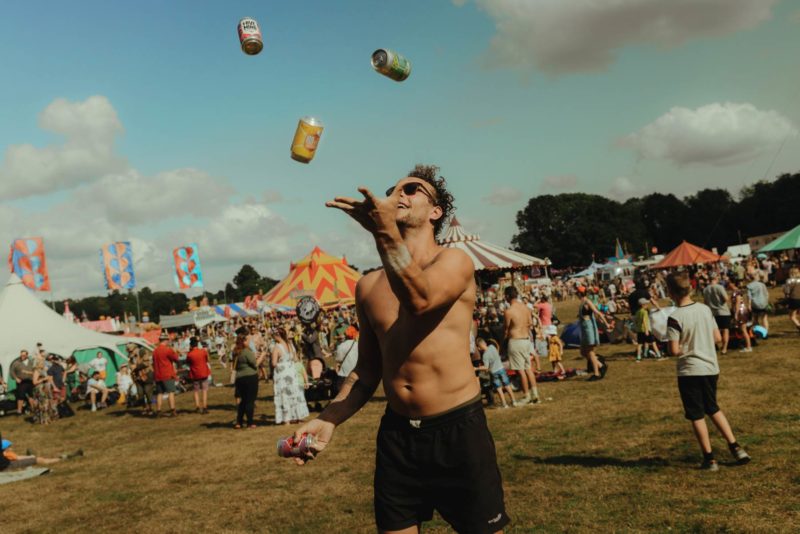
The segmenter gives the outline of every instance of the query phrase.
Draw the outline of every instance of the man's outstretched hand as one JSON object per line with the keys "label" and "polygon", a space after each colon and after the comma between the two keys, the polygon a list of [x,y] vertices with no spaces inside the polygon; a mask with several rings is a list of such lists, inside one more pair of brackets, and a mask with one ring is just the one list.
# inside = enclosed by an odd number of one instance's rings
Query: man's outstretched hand
{"label": "man's outstretched hand", "polygon": [[384,198],[375,197],[367,188],[362,186],[357,189],[365,198],[360,200],[349,197],[336,197],[331,201],[326,202],[325,206],[342,210],[355,220],[364,228],[372,234],[388,229],[396,228],[396,215],[400,198],[399,188],[388,197]]}
{"label": "man's outstretched hand", "polygon": [[305,458],[293,458],[298,465],[303,465],[307,462],[315,458],[317,453],[321,452],[330,443],[335,426],[333,423],[318,418],[302,425],[295,431],[294,436],[295,444],[301,439],[303,434],[309,434],[314,436],[316,441],[312,450]]}

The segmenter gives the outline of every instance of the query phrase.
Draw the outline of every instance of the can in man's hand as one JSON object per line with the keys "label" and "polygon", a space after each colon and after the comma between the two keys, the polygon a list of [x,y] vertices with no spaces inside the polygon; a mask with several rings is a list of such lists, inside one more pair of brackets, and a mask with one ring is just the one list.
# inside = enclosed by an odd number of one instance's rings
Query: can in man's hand
{"label": "can in man's hand", "polygon": [[263,48],[262,34],[256,20],[249,17],[242,18],[238,25],[238,33],[242,50],[245,53],[249,55],[257,55]]}
{"label": "can in man's hand", "polygon": [[300,440],[295,441],[293,436],[282,438],[279,439],[277,443],[277,452],[280,457],[289,458],[297,457],[298,458],[307,459],[307,455],[316,444],[316,440],[315,436],[306,433],[301,436]]}
{"label": "can in man's hand", "polygon": [[411,62],[403,56],[389,49],[379,49],[372,53],[371,63],[374,69],[378,72],[394,80],[399,82],[407,79],[411,71]]}
{"label": "can in man's hand", "polygon": [[309,163],[314,157],[320,137],[324,128],[324,126],[320,120],[313,117],[306,116],[300,119],[298,124],[291,148],[291,157],[295,160],[304,163]]}

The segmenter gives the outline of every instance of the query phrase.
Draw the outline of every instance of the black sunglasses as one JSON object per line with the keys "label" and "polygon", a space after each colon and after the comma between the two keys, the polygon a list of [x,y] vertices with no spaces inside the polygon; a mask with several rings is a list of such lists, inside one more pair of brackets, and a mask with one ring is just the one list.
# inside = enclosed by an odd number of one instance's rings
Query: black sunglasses
{"label": "black sunglasses", "polygon": [[[411,196],[416,195],[417,191],[421,191],[430,199],[432,203],[435,203],[435,199],[426,189],[422,183],[418,182],[409,182],[401,186],[403,193],[407,196]],[[386,192],[387,197],[392,195],[396,189],[396,186],[391,186],[393,187],[388,188]]]}

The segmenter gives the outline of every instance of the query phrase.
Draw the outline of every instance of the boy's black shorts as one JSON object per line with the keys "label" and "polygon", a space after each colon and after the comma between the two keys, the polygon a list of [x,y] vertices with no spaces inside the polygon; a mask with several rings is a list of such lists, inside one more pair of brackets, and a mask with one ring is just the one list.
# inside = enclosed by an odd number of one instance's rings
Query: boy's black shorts
{"label": "boy's black shorts", "polygon": [[656,342],[655,341],[654,335],[641,332],[640,332],[638,333],[637,334],[637,344],[643,344]]}
{"label": "boy's black shorts", "polygon": [[499,531],[510,522],[504,507],[502,481],[496,458],[495,446],[487,425],[481,401],[478,397],[469,403],[440,415],[414,420],[399,415],[388,407],[381,421],[377,439],[374,504],[377,525],[380,530],[400,530],[432,519],[434,508],[459,533],[485,533]]}
{"label": "boy's black shorts", "polygon": [[717,383],[719,375],[709,375],[705,376],[678,376],[678,387],[684,408],[686,420],[694,421],[703,419],[705,415],[712,415],[719,411],[716,399]]}

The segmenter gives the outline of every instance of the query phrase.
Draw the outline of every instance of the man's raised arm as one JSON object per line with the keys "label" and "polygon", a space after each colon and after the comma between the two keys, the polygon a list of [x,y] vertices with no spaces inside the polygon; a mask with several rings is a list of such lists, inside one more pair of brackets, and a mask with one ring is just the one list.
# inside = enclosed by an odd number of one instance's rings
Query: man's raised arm
{"label": "man's raised arm", "polygon": [[457,249],[443,249],[431,264],[423,268],[412,257],[399,232],[396,228],[392,230],[375,232],[376,244],[391,287],[403,307],[412,314],[419,315],[452,304],[460,297],[469,285],[474,275],[474,265],[466,253]]}

